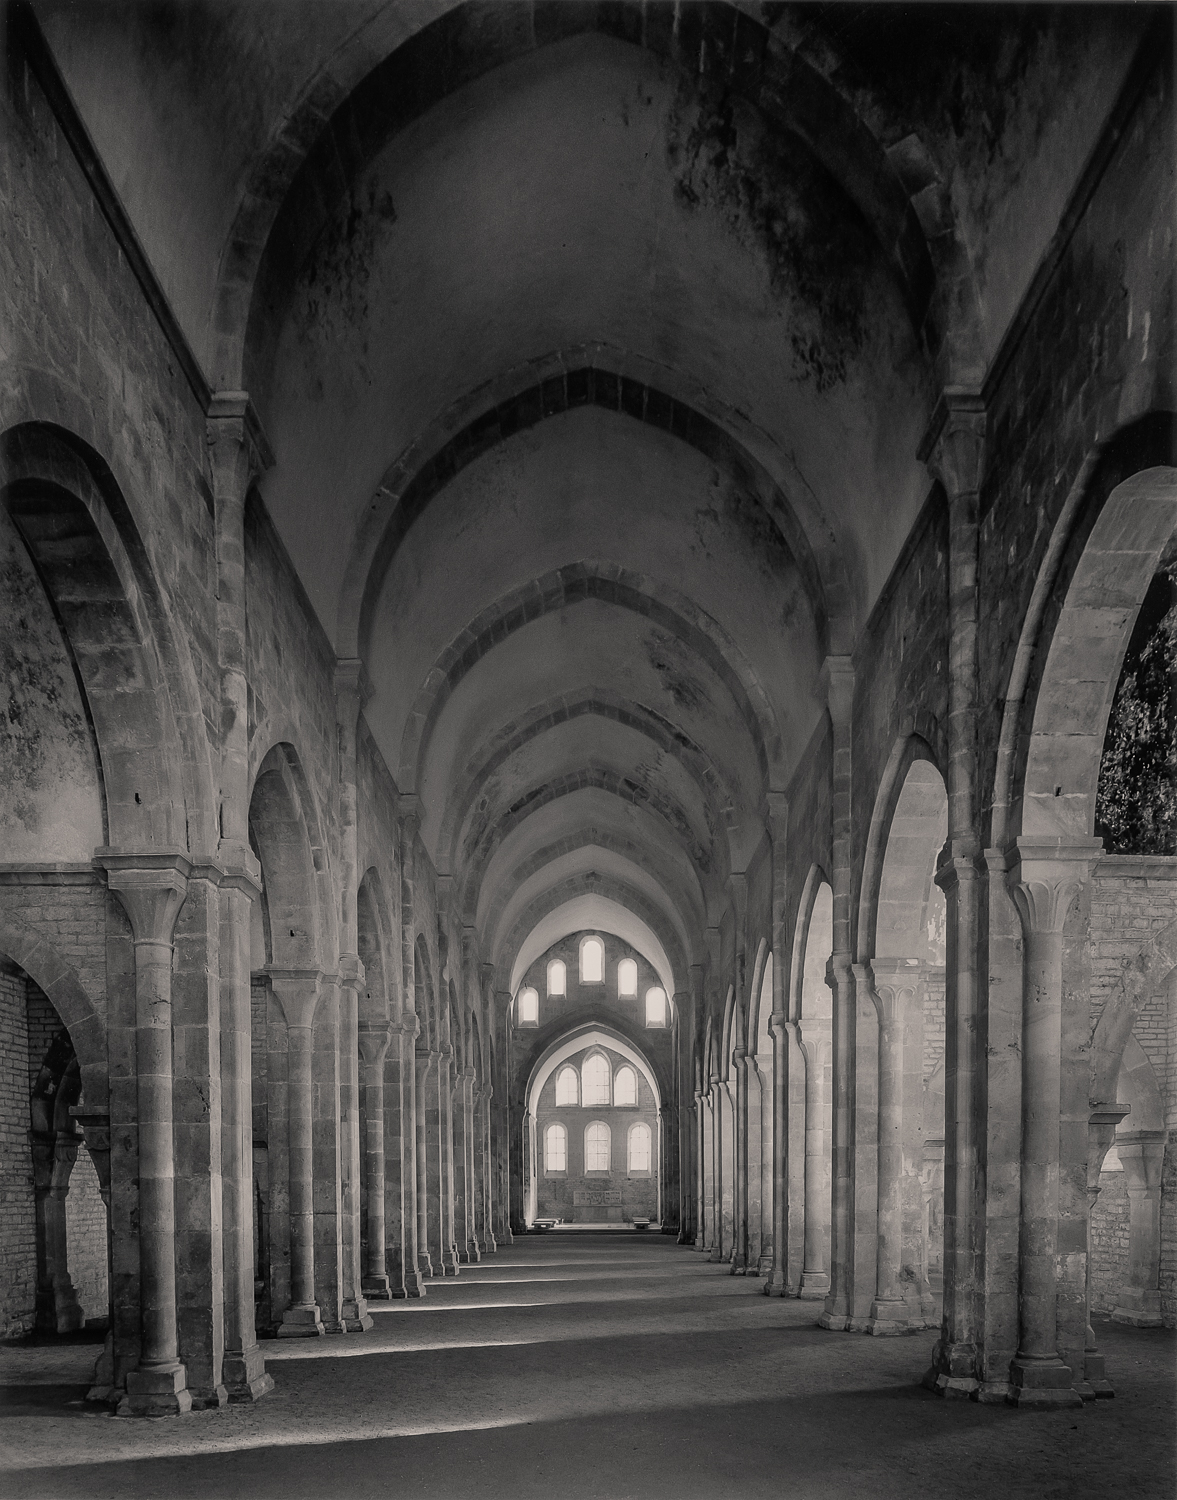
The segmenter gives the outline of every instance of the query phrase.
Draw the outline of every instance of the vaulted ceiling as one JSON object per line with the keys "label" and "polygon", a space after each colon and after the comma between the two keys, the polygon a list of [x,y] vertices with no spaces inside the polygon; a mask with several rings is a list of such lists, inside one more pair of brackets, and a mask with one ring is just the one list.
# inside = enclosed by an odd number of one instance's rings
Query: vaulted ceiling
{"label": "vaulted ceiling", "polygon": [[583,923],[585,904],[632,912],[677,967],[692,961],[763,834],[766,791],[783,788],[820,721],[822,661],[851,650],[928,492],[916,448],[941,387],[978,383],[1018,305],[1121,83],[1143,23],[1125,8],[816,6],[242,0],[159,5],[39,2],[35,8],[80,110],[179,318],[214,386],[251,392],[277,457],[260,490],[337,655],[362,657],[374,687],[366,717],[401,790],[421,797],[423,838],[491,958],[509,967],[540,923],[546,943]]}

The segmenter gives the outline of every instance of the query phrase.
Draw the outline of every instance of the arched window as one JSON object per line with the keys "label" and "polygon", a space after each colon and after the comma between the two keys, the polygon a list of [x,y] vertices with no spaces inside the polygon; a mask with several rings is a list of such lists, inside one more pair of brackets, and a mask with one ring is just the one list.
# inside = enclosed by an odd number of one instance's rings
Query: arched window
{"label": "arched window", "polygon": [[650,1126],[644,1123],[637,1123],[630,1127],[628,1134],[627,1169],[629,1173],[642,1172],[648,1173],[651,1169],[651,1148],[652,1140]]}
{"label": "arched window", "polygon": [[548,1173],[565,1172],[567,1168],[567,1134],[565,1126],[559,1123],[553,1123],[547,1127],[545,1134],[545,1168]]}
{"label": "arched window", "polygon": [[603,983],[604,946],[600,939],[590,936],[582,942],[580,950],[580,980],[585,983]]}
{"label": "arched window", "polygon": [[538,1021],[538,993],[532,986],[520,990],[517,1001],[517,1022],[521,1025],[536,1025]]}
{"label": "arched window", "polygon": [[607,1059],[602,1053],[594,1053],[584,1063],[582,1069],[582,1101],[585,1106],[610,1105],[611,1068]]}
{"label": "arched window", "polygon": [[555,1100],[557,1106],[577,1105],[578,1100],[578,1083],[577,1074],[574,1068],[566,1065],[558,1074],[556,1083]]}
{"label": "arched window", "polygon": [[617,1071],[614,1082],[614,1105],[619,1106],[637,1106],[637,1081],[635,1071],[630,1066],[624,1066]]}
{"label": "arched window", "polygon": [[585,1172],[595,1171],[606,1172],[610,1171],[610,1131],[608,1126],[602,1122],[593,1122],[585,1129]]}
{"label": "arched window", "polygon": [[547,993],[549,997],[556,996],[566,996],[566,966],[562,960],[553,960],[547,966]]}
{"label": "arched window", "polygon": [[666,995],[663,989],[659,987],[653,987],[646,991],[645,999],[646,1021],[646,1027],[664,1027],[667,1023],[666,1017],[667,1009]]}
{"label": "arched window", "polygon": [[631,959],[622,959],[618,966],[618,990],[619,996],[637,998],[638,971],[636,962]]}

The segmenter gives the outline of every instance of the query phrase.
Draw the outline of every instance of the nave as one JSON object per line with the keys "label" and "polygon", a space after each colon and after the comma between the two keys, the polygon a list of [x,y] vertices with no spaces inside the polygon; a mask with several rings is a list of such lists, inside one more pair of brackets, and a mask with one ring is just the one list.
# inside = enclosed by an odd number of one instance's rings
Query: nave
{"label": "nave", "polygon": [[268,1401],[195,1413],[179,1432],[172,1423],[122,1420],[83,1402],[94,1349],[66,1342],[1,1348],[3,1493],[12,1500],[75,1496],[262,1497],[379,1496],[413,1497],[558,1496],[581,1500],[657,1497],[913,1500],[943,1494],[947,1474],[955,1497],[1054,1496],[1082,1500],[1118,1493],[1167,1500],[1173,1491],[1172,1331],[1099,1326],[1100,1346],[1117,1360],[1119,1400],[1096,1402],[1079,1419],[1069,1410],[1040,1411],[1027,1420],[1009,1407],[941,1401],[920,1386],[922,1340],[841,1340],[814,1326],[812,1303],[759,1296],[761,1287],[662,1235],[564,1229],[524,1238],[430,1289],[428,1298],[378,1306],[372,1330],[340,1340],[292,1341],[266,1349],[277,1387]]}

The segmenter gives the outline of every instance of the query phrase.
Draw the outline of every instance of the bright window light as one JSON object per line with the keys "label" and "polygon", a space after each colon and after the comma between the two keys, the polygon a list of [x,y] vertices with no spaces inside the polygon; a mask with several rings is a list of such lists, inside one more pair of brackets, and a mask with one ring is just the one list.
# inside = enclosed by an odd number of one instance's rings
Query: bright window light
{"label": "bright window light", "polygon": [[603,981],[604,947],[599,938],[591,937],[584,940],[580,950],[580,980],[586,983],[599,983]]}
{"label": "bright window light", "polygon": [[595,1053],[586,1060],[582,1069],[582,1101],[585,1106],[610,1105],[611,1070],[608,1061],[601,1053]]}
{"label": "bright window light", "polygon": [[618,966],[618,992],[621,997],[636,997],[638,990],[638,971],[636,962],[631,959],[622,959]]}
{"label": "bright window light", "polygon": [[652,987],[646,993],[645,999],[646,1021],[646,1027],[662,1027],[666,1025],[666,1016],[667,1004],[665,992],[659,987]]}
{"label": "bright window light", "polygon": [[554,960],[548,964],[547,973],[547,992],[549,996],[566,996],[566,966],[562,960]]}
{"label": "bright window light", "polygon": [[619,1106],[635,1106],[637,1102],[637,1081],[634,1069],[624,1066],[618,1070],[614,1082],[614,1105]]}
{"label": "bright window light", "polygon": [[517,1003],[517,1020],[520,1025],[535,1025],[538,1021],[538,993],[533,987],[527,987],[519,992]]}
{"label": "bright window light", "polygon": [[555,1095],[556,1106],[576,1105],[578,1101],[578,1078],[574,1067],[566,1066],[560,1072],[557,1077]]}
{"label": "bright window light", "polygon": [[601,1122],[594,1122],[587,1127],[585,1133],[585,1171],[610,1171],[610,1131],[608,1126]]}
{"label": "bright window light", "polygon": [[628,1136],[628,1156],[627,1171],[632,1172],[649,1172],[651,1168],[651,1132],[648,1124],[638,1123],[631,1127]]}
{"label": "bright window light", "polygon": [[567,1133],[563,1124],[555,1123],[548,1126],[545,1135],[545,1167],[548,1172],[562,1172],[567,1170]]}

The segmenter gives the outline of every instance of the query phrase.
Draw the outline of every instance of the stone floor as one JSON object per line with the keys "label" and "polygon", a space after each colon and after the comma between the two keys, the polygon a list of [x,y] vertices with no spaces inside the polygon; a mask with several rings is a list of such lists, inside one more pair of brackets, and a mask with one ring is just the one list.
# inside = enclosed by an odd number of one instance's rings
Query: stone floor
{"label": "stone floor", "polygon": [[879,1340],[818,1330],[812,1304],[764,1298],[758,1280],[738,1278],[658,1235],[550,1234],[522,1239],[452,1281],[430,1283],[426,1300],[380,1309],[368,1334],[265,1346],[278,1389],[258,1405],[156,1421],[113,1418],[81,1400],[95,1348],[82,1344],[0,1348],[0,1495],[16,1497],[333,1497],[339,1496],[474,1497],[700,1497],[895,1500],[1043,1497],[1047,1500],[1173,1500],[1174,1335],[1099,1326],[1119,1396],[1076,1411],[1041,1414],[939,1401],[918,1386],[932,1337]]}

